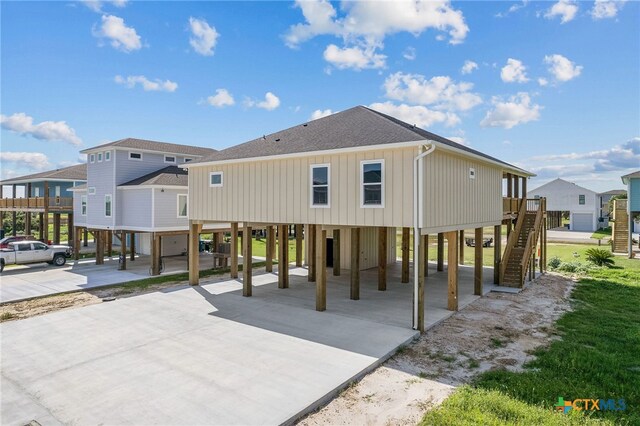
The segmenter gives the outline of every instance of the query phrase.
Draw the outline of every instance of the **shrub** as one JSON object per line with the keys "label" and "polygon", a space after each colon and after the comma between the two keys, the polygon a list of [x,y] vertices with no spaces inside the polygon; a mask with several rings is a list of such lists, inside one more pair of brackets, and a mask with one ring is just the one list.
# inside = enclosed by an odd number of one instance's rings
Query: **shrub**
{"label": "shrub", "polygon": [[558,271],[571,273],[580,274],[586,273],[590,269],[588,265],[583,264],[579,262],[565,262],[561,263],[557,269]]}
{"label": "shrub", "polygon": [[602,266],[611,267],[615,263],[613,258],[613,254],[609,251],[604,249],[594,248],[589,248],[585,253],[588,261],[593,263],[598,266]]}
{"label": "shrub", "polygon": [[549,268],[550,268],[553,270],[557,269],[561,264],[562,262],[559,257],[555,256],[554,255],[547,263]]}

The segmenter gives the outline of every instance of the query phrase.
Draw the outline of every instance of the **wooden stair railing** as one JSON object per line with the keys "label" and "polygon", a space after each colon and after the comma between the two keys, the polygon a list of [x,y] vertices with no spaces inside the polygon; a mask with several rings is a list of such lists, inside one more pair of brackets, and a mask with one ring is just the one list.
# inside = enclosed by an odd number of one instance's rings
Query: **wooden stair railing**
{"label": "wooden stair railing", "polygon": [[524,251],[523,256],[520,262],[520,282],[521,288],[524,284],[524,281],[527,270],[532,257],[532,252],[537,246],[537,239],[540,232],[540,228],[542,223],[543,214],[542,201],[538,207],[534,224],[532,228],[529,232],[527,239],[527,243]]}
{"label": "wooden stair railing", "polygon": [[514,230],[510,233],[500,265],[499,283],[501,284],[504,282],[504,278],[508,261],[515,246],[516,245],[520,235],[524,221],[524,217],[526,213],[527,205],[526,199],[522,199],[518,213],[518,218]]}

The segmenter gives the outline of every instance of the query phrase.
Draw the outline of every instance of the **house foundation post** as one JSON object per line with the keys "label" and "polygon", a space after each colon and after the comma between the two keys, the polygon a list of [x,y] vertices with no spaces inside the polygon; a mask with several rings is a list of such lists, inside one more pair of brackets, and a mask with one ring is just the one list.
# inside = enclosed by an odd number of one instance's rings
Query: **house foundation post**
{"label": "house foundation post", "polygon": [[502,230],[502,225],[495,225],[494,228],[494,272],[493,283],[497,285],[500,279],[500,273],[501,257],[502,251],[501,246],[502,238],[501,234]]}
{"label": "house foundation post", "polygon": [[326,241],[327,231],[321,228],[323,227],[316,224],[315,229],[316,234],[315,241],[315,256],[316,254],[315,262],[316,268],[315,267],[316,278],[315,276],[316,284],[316,311],[326,311]]}
{"label": "house foundation post", "polygon": [[443,271],[444,269],[444,234],[442,233],[438,233],[437,238],[437,271]]}
{"label": "house foundation post", "polygon": [[95,264],[100,265],[104,264],[104,232],[101,230],[94,230],[93,232],[96,245],[96,259]]}
{"label": "house foundation post", "polygon": [[351,268],[350,273],[351,277],[350,292],[350,299],[355,300],[359,300],[360,296],[360,228],[351,228]]}
{"label": "house foundation post", "polygon": [[336,228],[333,232],[333,276],[340,276],[341,269],[340,258],[341,257],[340,250],[340,230]]}
{"label": "house foundation post", "polygon": [[252,239],[251,237],[252,229],[247,222],[243,222],[243,238],[242,242],[243,250],[243,296],[248,297],[252,296]]}
{"label": "house foundation post", "polygon": [[475,228],[475,246],[474,275],[474,295],[482,296],[483,292],[483,228]]}
{"label": "house foundation post", "polygon": [[274,226],[269,225],[266,229],[267,236],[266,247],[266,272],[273,272],[273,267],[274,249],[273,251],[275,236]]}
{"label": "house foundation post", "polygon": [[[160,275],[161,263],[161,236],[157,233],[152,233],[151,261],[151,275]],[[191,239],[189,242],[189,246],[191,246]],[[191,280],[191,271],[189,274]],[[188,254],[191,256],[191,253]]]}
{"label": "house foundation post", "polygon": [[410,242],[410,228],[404,227],[402,229],[402,239],[401,246],[402,262],[401,283],[409,283],[409,260],[410,252],[409,248]]}
{"label": "house foundation post", "polygon": [[231,278],[238,279],[238,223],[234,221],[231,225],[231,263],[230,274]]}
{"label": "house foundation post", "polygon": [[121,231],[120,235],[121,243],[121,252],[119,260],[119,270],[126,270],[127,254],[127,235],[126,231]]}
{"label": "house foundation post", "polygon": [[61,220],[60,213],[54,213],[53,216],[53,233],[54,231],[53,239],[53,243],[56,244],[60,244],[60,234]]}
{"label": "house foundation post", "polygon": [[73,246],[74,256],[74,260],[79,260],[80,256],[81,238],[81,228],[79,227],[73,227],[75,228]]}
{"label": "house foundation post", "polygon": [[289,275],[288,271],[289,263],[288,229],[288,225],[280,225],[278,228],[278,234],[279,240],[278,249],[279,253],[278,272],[278,287],[283,289],[289,287]]}
{"label": "house foundation post", "polygon": [[387,227],[379,227],[378,230],[378,291],[386,291],[387,285]]}
{"label": "house foundation post", "polygon": [[135,261],[136,248],[135,239],[135,235],[137,235],[133,232],[131,232],[130,235],[130,259],[131,261]]}
{"label": "house foundation post", "polygon": [[459,248],[459,259],[458,261],[460,265],[464,265],[464,258],[465,238],[465,231],[460,229],[459,234],[459,240],[458,244]]}
{"label": "house foundation post", "polygon": [[318,268],[316,267],[317,263],[317,257],[316,252],[317,248],[316,244],[316,240],[318,237],[316,230],[318,225],[311,224],[308,225],[309,233],[309,256],[308,277],[308,281],[312,282],[316,282],[316,273]]}
{"label": "house foundation post", "polygon": [[296,267],[302,267],[303,263],[303,225],[299,224],[296,224],[295,227],[296,251]]}
{"label": "house foundation post", "polygon": [[448,253],[448,261],[447,265],[448,275],[448,298],[447,309],[453,311],[458,311],[458,265],[456,258],[458,251],[458,232],[452,231],[447,233]]}

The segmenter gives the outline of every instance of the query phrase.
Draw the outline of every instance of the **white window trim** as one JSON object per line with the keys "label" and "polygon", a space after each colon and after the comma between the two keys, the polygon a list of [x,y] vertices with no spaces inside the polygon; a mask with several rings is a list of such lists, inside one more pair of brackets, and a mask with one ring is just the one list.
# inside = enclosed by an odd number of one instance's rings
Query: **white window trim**
{"label": "white window trim", "polygon": [[[177,157],[172,155],[164,155],[164,163],[172,164],[176,164],[177,162]],[[167,157],[172,157],[173,159],[173,161],[167,161]]]}
{"label": "white window trim", "polygon": [[[311,164],[309,173],[310,179],[309,183],[310,187],[310,208],[330,208],[331,202],[331,166],[328,162],[324,164]],[[327,169],[327,204],[321,204],[315,205],[313,201],[313,187],[314,189],[313,180],[313,170],[316,168],[324,168],[325,166]]]}
{"label": "white window trim", "polygon": [[[385,163],[384,159],[376,159],[374,160],[362,160],[360,163],[360,208],[384,208],[385,206]],[[377,205],[365,205],[364,202],[364,165],[369,164],[374,164],[376,163],[380,163],[382,176],[381,177],[381,204]]]}
{"label": "white window trim", "polygon": [[[224,181],[224,173],[221,171],[217,171],[213,172],[210,172],[209,175],[209,187],[223,187]],[[211,179],[213,175],[220,175],[221,179],[219,180],[221,180],[220,184],[213,184],[211,181]]]}
{"label": "white window trim", "polygon": [[[578,200],[578,204],[581,205],[586,205],[586,195],[580,194],[579,193]],[[581,197],[584,201],[585,202],[581,202]]]}
{"label": "white window trim", "polygon": [[89,154],[89,162],[91,163],[95,163],[95,154]]}
{"label": "white window trim", "polygon": [[98,162],[102,162],[103,158],[103,154],[104,153],[101,152],[97,153],[97,160]]}
{"label": "white window trim", "polygon": [[[81,216],[87,216],[88,201],[87,197],[88,199],[87,195],[81,195],[81,201],[80,205],[81,209],[80,210]],[[83,212],[83,208],[84,206],[84,210]]]}
{"label": "white window trim", "polygon": [[94,187],[88,187],[87,191],[88,195],[95,195],[96,193],[96,188]]}
{"label": "white window trim", "polygon": [[[113,215],[113,199],[111,194],[105,194],[104,199],[104,203],[103,208],[104,206],[104,211],[105,217],[112,217]],[[110,209],[110,213],[108,216],[106,213],[107,198],[109,199]]]}
{"label": "white window trim", "polygon": [[111,151],[106,151],[104,154],[104,160],[106,161],[110,161],[111,159]]}
{"label": "white window trim", "polygon": [[[130,151],[128,154],[128,159],[134,161],[143,161],[143,153],[138,151]],[[131,155],[133,154],[139,154],[140,156],[140,158],[132,158]]]}
{"label": "white window trim", "polygon": [[34,190],[34,197],[40,197],[40,189],[39,187],[35,187]]}
{"label": "white window trim", "polygon": [[[188,194],[177,194],[177,218],[180,219],[188,218],[189,216],[189,199]],[[180,198],[182,197],[186,197],[186,216],[181,216],[180,213]]]}

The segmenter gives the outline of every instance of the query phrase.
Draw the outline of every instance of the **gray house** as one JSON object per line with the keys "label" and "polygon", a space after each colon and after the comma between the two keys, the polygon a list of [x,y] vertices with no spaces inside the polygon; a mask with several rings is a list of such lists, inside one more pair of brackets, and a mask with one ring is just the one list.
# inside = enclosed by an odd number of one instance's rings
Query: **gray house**
{"label": "gray house", "polygon": [[74,227],[78,230],[84,228],[95,234],[97,251],[96,262],[102,264],[105,244],[109,252],[113,233],[124,253],[128,244],[133,252],[151,254],[156,261],[161,256],[177,255],[187,251],[188,219],[188,183],[186,170],[181,170],[178,166],[214,153],[214,149],[128,138],[80,151],[87,155],[87,184],[73,188]]}

